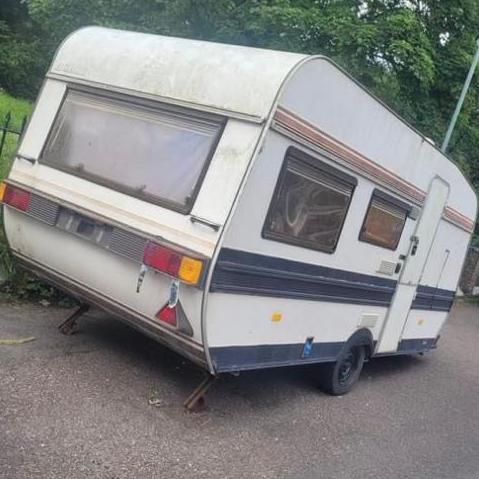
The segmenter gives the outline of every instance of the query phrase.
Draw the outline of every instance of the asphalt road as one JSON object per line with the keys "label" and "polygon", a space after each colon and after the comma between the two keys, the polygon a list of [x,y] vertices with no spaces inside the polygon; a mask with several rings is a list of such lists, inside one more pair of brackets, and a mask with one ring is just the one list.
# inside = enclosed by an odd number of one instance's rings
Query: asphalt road
{"label": "asphalt road", "polygon": [[250,373],[220,380],[208,394],[208,410],[195,414],[186,414],[181,403],[202,377],[193,365],[115,320],[96,314],[84,318],[79,333],[71,337],[61,336],[55,328],[70,311],[33,305],[0,305],[0,339],[34,336],[37,340],[20,345],[0,345],[0,475],[1,479],[20,478],[223,478],[354,478],[479,479],[479,308],[457,304],[443,334],[439,349],[422,358],[412,357],[377,359],[366,365],[359,385],[351,394],[338,398],[326,396],[317,390],[312,372],[301,369],[284,369]]}

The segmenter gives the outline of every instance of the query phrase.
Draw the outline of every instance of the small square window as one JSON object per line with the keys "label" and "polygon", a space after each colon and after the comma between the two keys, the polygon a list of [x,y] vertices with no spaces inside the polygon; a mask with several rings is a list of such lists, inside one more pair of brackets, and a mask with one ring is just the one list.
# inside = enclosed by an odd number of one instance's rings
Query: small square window
{"label": "small square window", "polygon": [[314,158],[308,156],[298,150],[292,148],[287,151],[285,164],[282,171],[274,194],[263,230],[264,237],[330,253],[335,250],[356,183],[355,179]]}
{"label": "small square window", "polygon": [[397,248],[410,208],[409,206],[400,202],[394,198],[388,199],[384,193],[376,190],[373,194],[368,210],[365,217],[359,238],[362,241],[393,250]]}

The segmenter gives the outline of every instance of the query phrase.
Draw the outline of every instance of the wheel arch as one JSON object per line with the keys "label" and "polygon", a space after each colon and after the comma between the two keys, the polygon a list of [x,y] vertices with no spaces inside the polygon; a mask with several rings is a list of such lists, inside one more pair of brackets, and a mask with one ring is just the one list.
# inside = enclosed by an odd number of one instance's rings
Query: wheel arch
{"label": "wheel arch", "polygon": [[342,351],[348,346],[364,346],[366,350],[366,354],[367,358],[371,357],[374,351],[374,341],[372,333],[369,329],[365,328],[361,328],[354,332],[349,338],[344,345]]}

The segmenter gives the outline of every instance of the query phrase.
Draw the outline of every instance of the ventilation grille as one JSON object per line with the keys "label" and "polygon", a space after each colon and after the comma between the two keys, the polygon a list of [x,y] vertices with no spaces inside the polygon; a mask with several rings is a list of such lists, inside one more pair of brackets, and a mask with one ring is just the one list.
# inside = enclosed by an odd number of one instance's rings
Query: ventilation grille
{"label": "ventilation grille", "polygon": [[386,260],[382,260],[380,264],[379,269],[376,271],[379,273],[392,276],[393,275],[395,271],[396,263],[391,261]]}
{"label": "ventilation grille", "polygon": [[142,263],[147,239],[129,231],[98,222],[64,207],[48,199],[31,192],[28,208],[26,213],[30,216],[51,226],[55,226],[70,233],[79,234],[77,228],[80,220],[90,220],[98,230],[98,234],[91,235],[89,240],[115,253],[126,257],[139,263]]}
{"label": "ventilation grille", "polygon": [[374,313],[363,313],[361,316],[360,321],[357,327],[364,328],[374,329],[379,319],[379,315]]}
{"label": "ventilation grille", "polygon": [[142,262],[147,241],[146,239],[128,231],[122,230],[118,228],[114,228],[108,247],[111,251],[129,258],[140,263]]}
{"label": "ventilation grille", "polygon": [[34,194],[30,196],[29,206],[27,212],[29,215],[52,226],[56,224],[57,218],[59,213],[60,207],[59,205],[47,199]]}

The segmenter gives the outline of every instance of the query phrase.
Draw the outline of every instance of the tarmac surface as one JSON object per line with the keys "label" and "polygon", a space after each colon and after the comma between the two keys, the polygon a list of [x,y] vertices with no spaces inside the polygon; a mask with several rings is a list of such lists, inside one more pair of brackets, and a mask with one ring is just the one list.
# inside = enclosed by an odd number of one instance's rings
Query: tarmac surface
{"label": "tarmac surface", "polygon": [[342,397],[330,397],[318,391],[312,369],[291,368],[247,373],[237,377],[228,376],[219,380],[208,393],[206,411],[193,414],[184,412],[182,402],[202,378],[201,372],[189,362],[117,321],[98,313],[89,314],[80,322],[79,333],[69,337],[59,334],[57,326],[72,311],[37,305],[0,303],[0,339],[35,337],[33,341],[17,345],[0,344],[0,475],[1,479],[54,478],[141,478],[287,478],[318,479],[352,478],[479,479],[479,308],[461,303],[456,305],[439,341],[439,349],[423,357],[399,357],[376,359],[366,365],[357,389]]}

